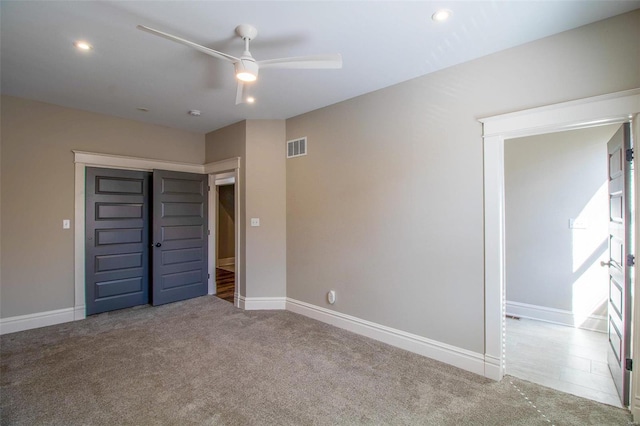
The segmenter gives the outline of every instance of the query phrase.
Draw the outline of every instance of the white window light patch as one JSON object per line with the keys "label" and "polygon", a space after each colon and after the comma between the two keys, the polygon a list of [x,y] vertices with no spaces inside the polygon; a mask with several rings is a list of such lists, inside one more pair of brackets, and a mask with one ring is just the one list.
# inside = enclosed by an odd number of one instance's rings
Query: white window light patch
{"label": "white window light patch", "polygon": [[287,158],[291,158],[300,156],[307,155],[307,137],[297,139],[293,140],[287,142]]}

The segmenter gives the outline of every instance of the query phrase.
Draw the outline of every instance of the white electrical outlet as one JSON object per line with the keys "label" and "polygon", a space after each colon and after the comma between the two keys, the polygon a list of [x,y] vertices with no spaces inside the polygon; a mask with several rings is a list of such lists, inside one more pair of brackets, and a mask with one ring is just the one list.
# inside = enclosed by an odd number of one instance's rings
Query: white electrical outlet
{"label": "white electrical outlet", "polygon": [[250,220],[250,224],[252,227],[256,227],[260,226],[260,219],[258,218],[251,218]]}
{"label": "white electrical outlet", "polygon": [[63,229],[70,229],[70,220],[66,219],[64,220],[63,221]]}
{"label": "white electrical outlet", "polygon": [[328,301],[330,304],[334,304],[336,300],[336,292],[333,290],[332,290],[328,292],[327,297]]}

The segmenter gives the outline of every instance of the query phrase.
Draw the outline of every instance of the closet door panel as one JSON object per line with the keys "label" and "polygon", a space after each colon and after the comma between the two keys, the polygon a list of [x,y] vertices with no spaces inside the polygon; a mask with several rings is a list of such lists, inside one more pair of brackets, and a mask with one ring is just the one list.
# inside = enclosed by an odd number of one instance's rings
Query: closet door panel
{"label": "closet door panel", "polygon": [[208,290],[207,240],[208,230],[207,218],[208,204],[208,182],[207,175],[154,170],[153,179],[153,263],[152,305],[158,305],[205,295]]}
{"label": "closet door panel", "polygon": [[149,207],[150,173],[138,171],[94,168],[86,168],[86,239],[85,243],[86,291],[86,311],[88,315],[149,303]]}

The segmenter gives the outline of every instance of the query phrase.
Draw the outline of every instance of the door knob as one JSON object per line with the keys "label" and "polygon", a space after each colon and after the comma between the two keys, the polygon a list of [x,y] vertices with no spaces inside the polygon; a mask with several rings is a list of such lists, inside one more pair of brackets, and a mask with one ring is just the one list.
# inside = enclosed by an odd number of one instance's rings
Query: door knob
{"label": "door knob", "polygon": [[600,261],[600,266],[604,267],[609,266],[611,266],[611,262]]}
{"label": "door knob", "polygon": [[159,242],[155,244],[155,247],[161,247],[162,244]]}

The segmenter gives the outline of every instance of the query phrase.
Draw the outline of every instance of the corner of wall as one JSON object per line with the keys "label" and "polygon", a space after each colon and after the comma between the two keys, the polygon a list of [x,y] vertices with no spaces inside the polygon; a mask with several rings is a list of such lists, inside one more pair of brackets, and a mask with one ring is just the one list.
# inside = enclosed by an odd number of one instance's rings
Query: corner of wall
{"label": "corner of wall", "polygon": [[[286,125],[285,120],[247,120],[246,131],[245,192],[246,254],[246,298],[286,297],[286,174],[285,147]],[[260,218],[260,226],[249,226],[250,218]]]}

